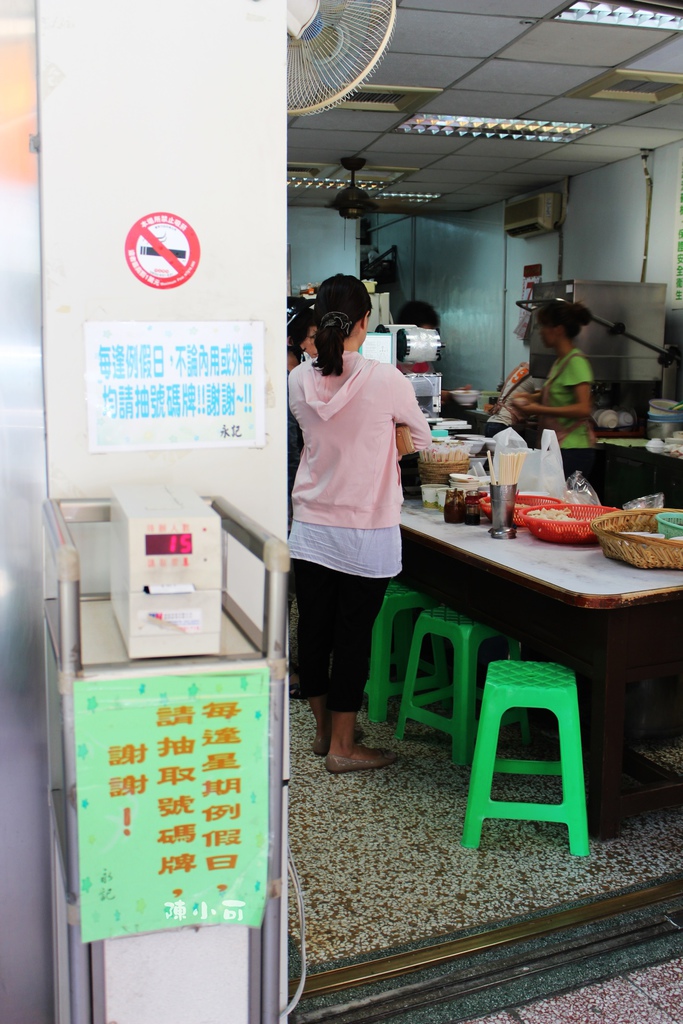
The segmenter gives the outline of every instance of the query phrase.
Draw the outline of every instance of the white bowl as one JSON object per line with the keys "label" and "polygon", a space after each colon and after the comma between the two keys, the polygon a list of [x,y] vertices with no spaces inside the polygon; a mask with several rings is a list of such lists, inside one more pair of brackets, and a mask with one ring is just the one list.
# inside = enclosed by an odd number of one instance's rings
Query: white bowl
{"label": "white bowl", "polygon": [[450,392],[451,395],[457,404],[467,407],[475,406],[480,396],[480,392],[476,390],[462,389],[457,389]]}
{"label": "white bowl", "polygon": [[487,438],[483,435],[470,434],[466,435],[459,434],[452,439],[467,445],[469,455],[477,455],[484,447]]}
{"label": "white bowl", "polygon": [[467,474],[461,474],[453,473],[449,475],[450,489],[454,489],[461,490],[465,492],[478,490],[481,481],[480,477]]}
{"label": "white bowl", "polygon": [[602,429],[617,429],[619,422],[619,415],[614,409],[604,409],[597,413],[595,417],[596,424]]}

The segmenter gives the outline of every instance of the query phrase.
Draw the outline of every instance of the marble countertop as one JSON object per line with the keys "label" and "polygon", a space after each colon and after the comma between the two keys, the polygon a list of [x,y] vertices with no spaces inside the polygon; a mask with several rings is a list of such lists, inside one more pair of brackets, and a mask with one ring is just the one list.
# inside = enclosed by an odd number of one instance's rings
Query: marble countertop
{"label": "marble countertop", "polygon": [[404,504],[401,517],[401,526],[452,547],[454,552],[490,562],[493,572],[497,568],[506,569],[567,593],[584,597],[618,597],[683,591],[683,571],[650,569],[639,569],[624,562],[606,558],[599,545],[558,544],[537,540],[525,529],[519,529],[514,540],[495,540],[488,534],[490,524],[482,514],[482,525],[445,524],[442,512],[423,508],[419,500],[407,500]]}

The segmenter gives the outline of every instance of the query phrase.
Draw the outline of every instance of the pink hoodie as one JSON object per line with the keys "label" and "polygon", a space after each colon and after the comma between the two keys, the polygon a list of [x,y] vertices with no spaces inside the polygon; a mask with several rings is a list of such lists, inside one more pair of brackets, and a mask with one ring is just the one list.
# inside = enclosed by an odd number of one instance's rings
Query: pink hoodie
{"label": "pink hoodie", "polygon": [[292,493],[293,518],[301,522],[361,529],[374,529],[397,525],[403,500],[394,425],[404,423],[410,427],[415,447],[419,450],[427,447],[431,441],[429,425],[417,402],[412,386],[396,367],[367,359],[355,352],[343,353],[343,375],[323,377],[310,361],[293,368],[289,376],[289,405],[303,432],[304,446]]}

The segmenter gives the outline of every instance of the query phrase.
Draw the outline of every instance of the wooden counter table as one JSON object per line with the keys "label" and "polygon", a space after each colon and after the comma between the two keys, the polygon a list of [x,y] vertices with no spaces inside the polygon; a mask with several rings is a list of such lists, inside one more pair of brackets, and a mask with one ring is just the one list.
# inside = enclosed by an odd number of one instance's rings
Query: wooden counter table
{"label": "wooden counter table", "polygon": [[[480,527],[444,523],[441,513],[423,509],[419,501],[406,501],[402,513],[403,575],[451,607],[525,643],[546,658],[563,663],[590,680],[591,696],[588,810],[590,833],[604,839],[616,836],[622,817],[683,803],[683,778],[624,747],[625,690],[628,682],[683,673],[683,571],[641,570],[605,557],[600,547],[542,542],[520,528],[515,540],[492,540],[487,520]],[[622,770],[640,783],[637,788],[622,790]]]}

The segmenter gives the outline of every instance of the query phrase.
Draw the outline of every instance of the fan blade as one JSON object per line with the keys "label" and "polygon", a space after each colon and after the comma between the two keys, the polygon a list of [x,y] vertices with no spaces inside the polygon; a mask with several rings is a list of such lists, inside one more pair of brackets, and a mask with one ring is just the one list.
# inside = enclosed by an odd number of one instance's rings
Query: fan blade
{"label": "fan blade", "polygon": [[295,38],[299,39],[313,22],[317,15],[319,10],[319,0],[287,0],[287,30],[289,34]]}

